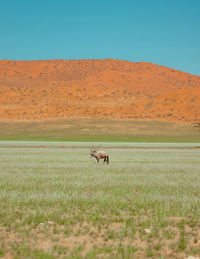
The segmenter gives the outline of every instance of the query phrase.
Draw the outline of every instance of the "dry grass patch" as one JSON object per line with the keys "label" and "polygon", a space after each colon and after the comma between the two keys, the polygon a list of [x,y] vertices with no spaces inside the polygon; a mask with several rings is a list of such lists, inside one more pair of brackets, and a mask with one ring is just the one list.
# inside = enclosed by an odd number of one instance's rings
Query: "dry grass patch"
{"label": "dry grass patch", "polygon": [[[184,230],[177,226],[173,226],[169,225],[163,228],[157,228],[152,225],[150,229],[145,229],[140,226],[140,220],[135,220],[130,223],[125,220],[123,222],[99,223],[95,225],[86,221],[69,226],[61,225],[51,221],[40,223],[37,227],[29,229],[28,227],[21,228],[18,232],[5,227],[0,228],[1,249],[3,258],[16,258],[15,255],[18,254],[19,258],[25,258],[26,252],[32,254],[32,251],[38,251],[42,254],[53,258],[79,257],[84,258],[94,257],[103,258],[107,256],[111,258],[118,256],[122,259],[125,254],[131,258],[131,255],[137,258],[151,257],[178,258],[183,258],[188,254],[197,255],[200,248],[200,227],[199,229],[200,219],[193,228],[185,222],[183,226]],[[173,221],[170,217],[169,221],[177,225],[177,219]],[[121,247],[121,258],[119,253]]]}

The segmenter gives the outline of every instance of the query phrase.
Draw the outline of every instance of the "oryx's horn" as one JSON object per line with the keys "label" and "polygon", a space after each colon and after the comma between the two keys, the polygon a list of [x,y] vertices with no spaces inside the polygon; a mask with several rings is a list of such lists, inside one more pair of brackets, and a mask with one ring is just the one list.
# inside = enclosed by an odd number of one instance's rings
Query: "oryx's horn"
{"label": "oryx's horn", "polygon": [[91,151],[92,153],[93,150],[93,146],[92,144]]}
{"label": "oryx's horn", "polygon": [[100,147],[103,145],[98,145],[95,149],[95,151],[99,150],[99,146]]}

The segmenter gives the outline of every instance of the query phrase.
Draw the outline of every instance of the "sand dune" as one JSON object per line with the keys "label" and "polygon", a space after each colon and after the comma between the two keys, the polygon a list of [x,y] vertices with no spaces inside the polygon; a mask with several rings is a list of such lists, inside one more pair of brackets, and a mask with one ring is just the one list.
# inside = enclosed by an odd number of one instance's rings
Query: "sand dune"
{"label": "sand dune", "polygon": [[38,61],[16,61],[0,60],[0,120],[41,120],[63,118],[105,118],[128,119],[147,119],[160,120],[196,122],[200,120],[200,77],[166,67],[144,62],[132,62],[108,59],[104,60],[60,60]]}

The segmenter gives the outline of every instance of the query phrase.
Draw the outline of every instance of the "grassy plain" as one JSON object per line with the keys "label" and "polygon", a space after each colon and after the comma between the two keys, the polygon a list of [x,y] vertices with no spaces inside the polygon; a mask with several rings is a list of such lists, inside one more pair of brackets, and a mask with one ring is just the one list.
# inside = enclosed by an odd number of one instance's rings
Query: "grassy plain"
{"label": "grassy plain", "polygon": [[1,121],[0,126],[0,140],[18,140],[41,141],[86,141],[127,142],[166,142],[195,143],[200,142],[200,127],[198,123],[175,122],[144,120],[140,121],[101,119],[59,119],[61,120],[37,121]]}
{"label": "grassy plain", "polygon": [[149,144],[141,145],[134,143],[130,144],[118,143],[106,143],[111,147],[108,151],[110,155],[110,164],[105,166],[96,164],[94,160],[89,158],[90,149],[81,147],[85,143],[73,143],[78,148],[63,148],[55,143],[49,148],[45,148],[44,143],[35,143],[0,142],[0,258],[38,258],[42,259],[63,258],[159,258],[186,258],[191,255],[198,257],[200,253],[200,152],[198,145],[180,144],[176,150],[176,144]]}

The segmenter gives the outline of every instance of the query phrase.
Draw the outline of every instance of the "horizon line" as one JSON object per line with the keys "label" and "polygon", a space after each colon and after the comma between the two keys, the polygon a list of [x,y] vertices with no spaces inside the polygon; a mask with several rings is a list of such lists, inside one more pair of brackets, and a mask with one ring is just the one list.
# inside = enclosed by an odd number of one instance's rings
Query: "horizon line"
{"label": "horizon line", "polygon": [[171,69],[182,72],[190,74],[195,76],[200,77],[200,75],[195,74],[185,71],[175,68],[174,68],[164,65],[157,64],[152,62],[142,61],[132,61],[123,59],[115,58],[85,58],[75,59],[77,58],[71,59],[57,58],[54,58],[50,59],[16,59],[0,59],[0,62],[3,61],[23,62],[31,62],[48,61],[90,61],[95,60],[93,61],[106,60],[112,60],[125,62],[136,63],[143,63],[152,64],[157,66],[161,66],[166,68]]}

